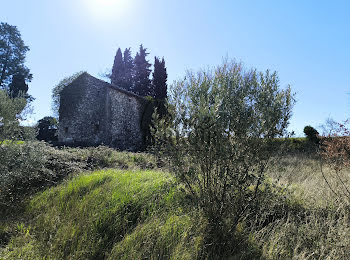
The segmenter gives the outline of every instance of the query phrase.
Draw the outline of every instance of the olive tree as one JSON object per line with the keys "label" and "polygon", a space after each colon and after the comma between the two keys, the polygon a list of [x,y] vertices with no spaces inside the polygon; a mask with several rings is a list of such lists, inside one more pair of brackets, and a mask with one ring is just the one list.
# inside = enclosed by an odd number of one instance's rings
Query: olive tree
{"label": "olive tree", "polygon": [[272,144],[273,139],[285,135],[294,102],[293,95],[289,86],[285,89],[280,89],[278,76],[276,72],[259,72],[254,69],[247,70],[241,64],[234,61],[225,61],[222,65],[209,71],[189,72],[185,78],[174,83],[171,87],[171,92],[168,102],[168,116],[160,118],[155,112],[153,134],[156,141],[156,149],[163,157],[168,157],[173,171],[177,178],[186,188],[197,205],[201,208],[209,223],[210,231],[215,233],[218,241],[223,234],[234,230],[242,217],[249,212],[253,212],[257,204],[259,189],[263,182],[265,169],[269,159],[273,153]]}

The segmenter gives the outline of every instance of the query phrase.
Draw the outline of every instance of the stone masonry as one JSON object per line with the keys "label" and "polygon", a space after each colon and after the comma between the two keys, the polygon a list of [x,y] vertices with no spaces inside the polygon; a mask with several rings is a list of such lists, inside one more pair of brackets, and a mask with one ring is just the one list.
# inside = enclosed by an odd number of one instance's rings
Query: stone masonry
{"label": "stone masonry", "polygon": [[143,149],[145,145],[145,122],[144,116],[149,102],[144,98],[103,81],[93,77],[87,73],[84,73],[62,90],[60,97],[59,123],[58,136],[59,142],[67,145],[94,146],[102,144],[110,146],[122,150],[138,151]]}

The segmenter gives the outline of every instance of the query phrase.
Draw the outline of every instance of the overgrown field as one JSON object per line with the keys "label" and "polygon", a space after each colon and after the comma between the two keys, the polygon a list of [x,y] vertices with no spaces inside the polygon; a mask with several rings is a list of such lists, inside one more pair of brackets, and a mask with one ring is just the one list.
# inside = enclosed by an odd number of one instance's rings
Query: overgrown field
{"label": "overgrown field", "polygon": [[80,149],[76,148],[68,148],[56,149],[42,142],[29,142],[3,142],[0,146],[0,205],[5,209],[0,212],[0,218],[10,210],[18,210],[17,204],[36,192],[57,184],[65,178],[70,178],[81,172],[104,168],[133,169],[152,169],[157,166],[154,157],[146,154],[119,152],[109,148],[101,146],[101,147]]}
{"label": "overgrown field", "polygon": [[[216,258],[208,255],[208,242],[207,223],[200,209],[196,207],[187,190],[176,182],[172,174],[150,155],[111,151],[106,148],[74,149],[59,150],[45,146],[45,156],[40,167],[30,168],[32,176],[22,176],[28,166],[24,163],[18,164],[27,157],[33,147],[17,143],[11,152],[18,152],[16,166],[20,170],[14,171],[9,163],[1,172],[16,173],[15,177],[3,184],[6,177],[3,173],[1,186],[13,191],[13,196],[1,196],[0,243],[0,259],[199,259]],[[297,153],[275,158],[271,162],[267,172],[268,180],[260,189],[261,196],[254,215],[248,215],[241,218],[236,230],[226,238],[226,251],[220,255],[232,259],[350,259],[350,212],[346,202],[333,194],[322,176],[319,159],[315,154]],[[331,171],[323,166],[323,171],[331,185],[339,190],[343,188],[332,182]],[[23,187],[19,191],[13,187]],[[10,202],[13,210],[8,210]],[[60,173],[65,173],[56,178]]]}

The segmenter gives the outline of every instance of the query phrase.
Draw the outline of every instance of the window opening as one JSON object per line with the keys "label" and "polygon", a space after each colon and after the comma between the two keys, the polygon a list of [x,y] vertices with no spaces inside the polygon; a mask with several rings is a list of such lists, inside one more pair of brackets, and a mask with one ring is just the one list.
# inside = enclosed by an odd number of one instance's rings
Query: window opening
{"label": "window opening", "polygon": [[98,123],[94,125],[94,131],[95,133],[99,132],[100,128],[99,124]]}

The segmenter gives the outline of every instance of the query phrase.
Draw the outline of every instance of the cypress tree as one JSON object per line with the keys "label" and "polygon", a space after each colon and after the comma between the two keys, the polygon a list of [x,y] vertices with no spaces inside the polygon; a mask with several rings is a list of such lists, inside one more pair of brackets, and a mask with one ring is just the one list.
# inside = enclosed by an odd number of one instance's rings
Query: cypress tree
{"label": "cypress tree", "polygon": [[148,50],[145,47],[144,49],[141,43],[139,51],[136,55],[134,61],[135,68],[134,71],[135,72],[134,79],[134,87],[133,92],[141,96],[154,96],[154,94],[151,87],[151,81],[149,77],[151,72],[151,68],[150,70],[151,65],[146,59],[146,58],[149,53],[145,52]]}
{"label": "cypress tree", "polygon": [[123,88],[124,69],[124,64],[121,50],[119,47],[118,49],[115,56],[114,63],[112,69],[111,80],[111,84],[115,85],[119,87]]}
{"label": "cypress tree", "polygon": [[164,100],[167,96],[167,71],[165,65],[165,61],[163,57],[161,62],[158,57],[155,57],[154,69],[153,76],[152,84],[155,98],[160,100]]}
{"label": "cypress tree", "polygon": [[124,89],[128,90],[129,91],[133,91],[133,87],[134,69],[134,61],[131,55],[131,53],[130,48],[126,48],[124,52],[124,56],[123,60],[124,64],[124,80],[123,78]]}

